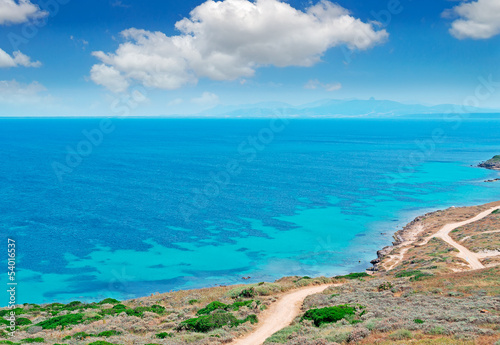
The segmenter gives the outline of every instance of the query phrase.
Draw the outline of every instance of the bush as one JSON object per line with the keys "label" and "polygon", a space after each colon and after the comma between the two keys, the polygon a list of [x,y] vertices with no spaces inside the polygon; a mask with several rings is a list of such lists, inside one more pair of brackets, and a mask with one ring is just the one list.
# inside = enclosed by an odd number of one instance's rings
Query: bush
{"label": "bush", "polygon": [[117,336],[123,333],[113,330],[107,330],[109,331],[104,331],[96,335],[99,337],[106,337]]}
{"label": "bush", "polygon": [[93,342],[86,345],[116,345],[105,341],[95,341],[97,342]]}
{"label": "bush", "polygon": [[211,315],[202,316],[197,318],[193,318],[182,322],[179,326],[180,329],[184,329],[193,331],[198,332],[206,332],[228,325],[234,327],[239,325],[239,321],[233,314],[229,313],[222,312],[218,312]]}
{"label": "bush", "polygon": [[21,341],[21,342],[28,343],[43,343],[45,342],[44,338],[38,337],[36,338],[26,338],[22,340]]}
{"label": "bush", "polygon": [[423,320],[419,319],[414,319],[414,323],[418,324],[422,324],[425,322]]}
{"label": "bush", "polygon": [[200,301],[196,299],[191,299],[193,300],[189,300],[188,302],[191,306],[192,305],[199,303]]}
{"label": "bush", "polygon": [[333,278],[340,279],[355,279],[367,277],[370,277],[370,275],[365,272],[361,272],[363,273],[351,273],[347,275],[341,276],[337,276]]}
{"label": "bush", "polygon": [[249,289],[245,289],[240,292],[239,297],[247,298],[251,298],[255,296],[256,295],[254,287]]}
{"label": "bush", "polygon": [[118,304],[121,302],[117,300],[112,298],[107,298],[98,303],[99,304]]}
{"label": "bush", "polygon": [[223,327],[223,326],[228,325],[231,327],[236,327],[244,323],[249,322],[253,324],[258,322],[256,315],[250,315],[242,320],[238,320],[233,314],[226,312],[219,311],[213,314],[206,315],[184,321],[179,325],[178,330],[184,329],[193,331],[198,332],[206,332]]}
{"label": "bush", "polygon": [[68,325],[74,325],[83,322],[83,320],[84,314],[80,313],[76,314],[69,314],[67,315],[54,317],[50,319],[41,322],[36,325],[39,326],[43,328],[44,329],[54,329],[60,326],[63,328]]}
{"label": "bush", "polygon": [[173,335],[169,333],[165,332],[160,333],[156,334],[156,338],[163,339],[170,337],[173,337]]}
{"label": "bush", "polygon": [[122,304],[118,304],[112,307],[114,308],[111,309],[116,310],[122,310],[122,311],[127,309],[128,308],[124,305]]}
{"label": "bush", "polygon": [[94,335],[86,333],[87,332],[78,332],[73,335],[72,338],[79,340],[83,340],[89,337],[95,336]]}
{"label": "bush", "polygon": [[325,323],[329,323],[336,322],[342,319],[346,316],[355,314],[355,308],[347,305],[339,305],[339,306],[320,308],[322,309],[311,309],[307,311],[304,315],[302,319],[312,320],[317,327],[318,327]]}
{"label": "bush", "polygon": [[236,302],[229,306],[232,310],[237,311],[238,311],[240,307],[248,306],[253,303],[253,300],[248,300],[246,301],[242,301]]}
{"label": "bush", "polygon": [[225,310],[230,306],[218,301],[214,301],[207,305],[206,307],[199,310],[198,309],[197,315],[205,315],[209,314],[213,311],[218,310],[220,309]]}

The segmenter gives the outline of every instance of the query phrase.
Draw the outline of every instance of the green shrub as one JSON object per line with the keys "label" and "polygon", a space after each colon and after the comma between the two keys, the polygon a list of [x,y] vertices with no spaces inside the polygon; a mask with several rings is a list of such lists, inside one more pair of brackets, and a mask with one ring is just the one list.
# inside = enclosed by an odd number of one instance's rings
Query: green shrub
{"label": "green shrub", "polygon": [[29,319],[25,318],[16,318],[16,322],[15,322],[17,326],[23,326],[32,324],[32,323]]}
{"label": "green shrub", "polygon": [[193,331],[198,332],[207,332],[214,329],[220,328],[226,325],[233,327],[239,325],[238,319],[232,314],[223,312],[219,312],[211,315],[207,315],[196,318],[189,319],[184,321],[179,325],[180,329],[184,329]]}
{"label": "green shrub", "polygon": [[36,338],[26,338],[21,340],[21,342],[26,343],[43,343],[45,342],[44,338],[38,337]]}
{"label": "green shrub", "polygon": [[240,307],[248,306],[252,304],[253,302],[253,300],[249,300],[245,301],[240,301],[236,302],[229,306],[232,310],[237,311],[238,311]]}
{"label": "green shrub", "polygon": [[239,297],[247,298],[251,298],[255,296],[256,294],[254,287],[249,289],[245,289],[240,292]]}
{"label": "green shrub", "polygon": [[99,304],[118,304],[121,302],[117,300],[112,298],[107,298],[98,303]]}
{"label": "green shrub", "polygon": [[54,329],[58,327],[58,326],[62,326],[63,328],[68,325],[74,325],[83,322],[84,314],[80,313],[76,313],[78,314],[69,314],[67,315],[54,317],[36,324],[44,329]]}
{"label": "green shrub", "polygon": [[500,209],[497,209],[493,211],[492,214],[499,214],[500,213]]}
{"label": "green shrub", "polygon": [[79,340],[83,340],[89,337],[93,337],[94,336],[93,334],[89,334],[85,332],[78,332],[73,335],[72,338]]}
{"label": "green shrub", "polygon": [[225,310],[230,306],[218,301],[214,301],[207,305],[206,307],[199,310],[198,309],[197,315],[205,315],[209,314],[213,311],[218,310],[220,309]]}
{"label": "green shrub", "polygon": [[240,324],[247,322],[251,322],[249,323],[254,324],[258,323],[258,319],[256,315],[253,314],[248,316],[242,321],[240,321]]}
{"label": "green shrub", "polygon": [[191,305],[193,305],[199,303],[200,301],[196,299],[192,299],[191,301],[190,299],[188,303]]}
{"label": "green shrub", "polygon": [[117,336],[123,333],[113,330],[107,330],[109,331],[104,331],[96,335],[99,337],[106,337]]}
{"label": "green shrub", "polygon": [[180,330],[184,329],[193,331],[198,332],[206,332],[223,327],[223,326],[228,325],[231,327],[236,327],[246,322],[251,322],[252,324],[258,322],[256,315],[251,315],[242,320],[238,320],[233,314],[226,312],[218,311],[212,314],[201,316],[197,318],[188,319],[180,324],[178,328]]}
{"label": "green shrub", "polygon": [[12,309],[8,309],[0,310],[0,317],[9,316],[10,316],[13,311],[15,315],[27,314],[26,313],[28,312],[21,308],[16,308]]}
{"label": "green shrub", "polygon": [[116,345],[105,341],[97,341],[95,342],[90,343],[87,345]]}
{"label": "green shrub", "polygon": [[325,323],[329,323],[336,322],[342,319],[346,316],[355,314],[355,308],[347,305],[339,305],[339,306],[320,308],[322,309],[311,309],[307,311],[304,315],[302,319],[312,320],[317,327],[318,327]]}
{"label": "green shrub", "polygon": [[165,312],[166,308],[162,306],[158,305],[154,305],[150,307],[150,311],[158,314],[163,314]]}
{"label": "green shrub", "polygon": [[143,316],[143,312],[146,310],[142,309],[145,307],[138,307],[134,309],[129,309],[125,310],[126,314],[130,316],[141,317]]}
{"label": "green shrub", "polygon": [[156,338],[163,339],[170,337],[173,337],[173,335],[169,333],[165,332],[160,333],[156,334]]}
{"label": "green shrub", "polygon": [[418,324],[422,324],[425,322],[423,320],[419,319],[414,319],[414,323]]}
{"label": "green shrub", "polygon": [[339,276],[334,277],[334,278],[339,279],[351,279],[351,280],[360,278],[369,277],[371,276],[365,272],[361,272],[363,273],[351,273],[347,275]]}
{"label": "green shrub", "polygon": [[116,310],[124,310],[128,308],[124,305],[122,304],[118,304],[112,307],[114,308],[111,309]]}

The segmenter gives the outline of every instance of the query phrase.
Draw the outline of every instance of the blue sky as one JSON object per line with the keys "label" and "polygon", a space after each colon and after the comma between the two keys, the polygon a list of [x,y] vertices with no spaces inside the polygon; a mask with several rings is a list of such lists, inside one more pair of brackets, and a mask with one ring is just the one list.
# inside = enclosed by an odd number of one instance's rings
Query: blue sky
{"label": "blue sky", "polygon": [[[456,1],[424,0],[374,0],[310,1],[248,0],[201,1],[121,0],[0,0],[0,116],[114,116],[118,106],[130,97],[138,101],[129,106],[131,115],[160,115],[194,113],[221,104],[239,104],[276,101],[299,104],[327,98],[340,99],[385,99],[426,104],[462,103],[476,94],[481,78],[500,82],[500,2],[496,0]],[[478,107],[500,108],[500,85],[492,83],[494,90],[487,95],[479,97]]]}

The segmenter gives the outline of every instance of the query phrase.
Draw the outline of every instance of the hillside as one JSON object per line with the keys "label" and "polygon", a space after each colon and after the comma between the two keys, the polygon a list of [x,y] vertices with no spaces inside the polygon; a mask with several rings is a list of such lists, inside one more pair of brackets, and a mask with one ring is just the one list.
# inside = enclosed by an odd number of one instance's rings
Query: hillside
{"label": "hillside", "polygon": [[[332,284],[325,291],[305,298],[300,314],[291,325],[270,336],[265,343],[269,345],[398,344],[414,344],[485,345],[500,344],[500,265],[500,202],[480,206],[456,208],[433,212],[417,218],[396,234],[394,245],[379,252],[379,259],[375,260],[374,276],[362,273],[330,278],[286,277],[275,282],[166,293],[122,302],[110,299],[98,303],[84,304],[76,301],[66,305],[55,303],[43,306],[27,305],[16,307],[18,328],[14,338],[7,338],[8,310],[2,310],[4,344],[41,342],[47,344],[167,344],[171,345],[192,344],[216,345],[233,343],[273,317],[265,312],[288,292],[310,286]],[[459,257],[464,248],[478,258],[482,269],[471,270],[471,256]]]}

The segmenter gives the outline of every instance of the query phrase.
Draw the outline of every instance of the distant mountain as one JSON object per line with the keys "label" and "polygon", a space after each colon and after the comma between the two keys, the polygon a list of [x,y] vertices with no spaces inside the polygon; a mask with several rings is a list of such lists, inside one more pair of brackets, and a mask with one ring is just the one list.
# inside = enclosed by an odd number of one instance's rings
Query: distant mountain
{"label": "distant mountain", "polygon": [[411,115],[424,115],[450,113],[500,113],[500,110],[483,108],[469,107],[466,110],[457,105],[447,104],[432,106],[428,106],[416,104],[405,104],[393,101],[372,99],[368,100],[333,100],[329,99],[297,106],[293,106],[287,103],[275,102],[269,102],[235,106],[226,106],[220,105],[216,107],[195,115],[202,117],[221,117],[234,118],[243,117],[255,118],[268,117],[274,115],[286,117],[309,118],[330,118],[353,117],[389,117]]}

